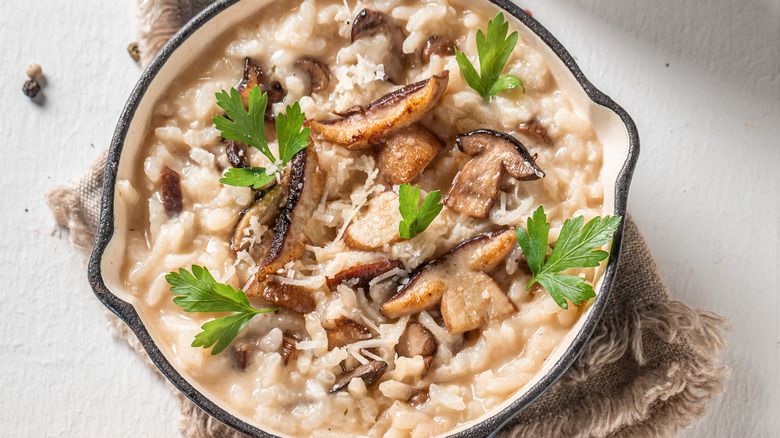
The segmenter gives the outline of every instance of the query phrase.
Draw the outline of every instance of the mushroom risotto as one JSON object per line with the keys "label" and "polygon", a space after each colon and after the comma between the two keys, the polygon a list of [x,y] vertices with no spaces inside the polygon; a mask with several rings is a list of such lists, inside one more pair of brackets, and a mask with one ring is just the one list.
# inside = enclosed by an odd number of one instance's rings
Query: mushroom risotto
{"label": "mushroom risotto", "polygon": [[[137,296],[161,349],[178,370],[220,405],[265,430],[289,436],[428,436],[446,433],[495,409],[531,381],[576,322],[589,303],[570,303],[565,310],[537,283],[527,289],[532,273],[514,233],[539,206],[544,206],[553,242],[567,218],[603,216],[602,148],[588,120],[576,113],[540,54],[519,39],[503,70],[523,83],[486,99],[466,82],[455,54],[461,52],[478,66],[478,34],[499,11],[454,0],[347,0],[275,1],[238,28],[227,30],[196,64],[189,67],[157,104],[134,177],[117,182],[117,195],[132,211],[122,276],[126,287]],[[205,275],[246,295],[254,308],[271,310],[251,319],[219,355],[191,345],[205,323],[225,315],[218,312],[185,313],[173,300],[169,272],[205,266]],[[229,137],[213,118],[236,122],[214,96],[233,87],[251,113],[251,90],[261,89],[268,108],[259,118],[276,162],[256,148]],[[407,239],[399,233],[403,207],[399,197],[406,183],[419,187],[423,196],[440,190],[444,206],[429,224]],[[309,137],[300,151],[284,160],[279,119],[297,102]],[[220,181],[229,170],[261,167],[275,171],[273,179],[260,187],[237,187]],[[573,271],[595,285],[597,267]]]}

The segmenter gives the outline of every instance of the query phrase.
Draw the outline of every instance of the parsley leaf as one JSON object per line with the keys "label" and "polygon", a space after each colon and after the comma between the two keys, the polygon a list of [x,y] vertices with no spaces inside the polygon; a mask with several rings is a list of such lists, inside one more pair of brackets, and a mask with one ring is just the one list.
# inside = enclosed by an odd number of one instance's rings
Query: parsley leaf
{"label": "parsley leaf", "polygon": [[443,207],[440,191],[430,192],[420,205],[421,190],[417,185],[413,187],[408,184],[401,184],[399,191],[399,209],[403,219],[399,224],[399,233],[401,238],[410,239],[424,231],[441,211]]}
{"label": "parsley leaf", "polygon": [[251,145],[261,151],[271,162],[276,161],[267,145],[264,131],[265,123],[265,115],[268,97],[266,93],[261,92],[260,87],[256,86],[249,92],[248,109],[244,107],[240,94],[235,88],[231,88],[229,92],[224,90],[216,93],[217,104],[224,110],[227,117],[217,116],[213,118],[216,128],[222,132],[222,137]]}
{"label": "parsley leaf", "polygon": [[301,129],[305,119],[305,114],[301,112],[300,104],[297,102],[291,107],[287,105],[286,115],[280,113],[276,120],[276,126],[279,148],[279,152],[280,158],[283,164],[287,163],[299,152],[307,147],[310,131],[308,127]]}
{"label": "parsley leaf", "polygon": [[595,267],[609,256],[608,252],[597,249],[610,241],[623,217],[615,216],[596,217],[583,226],[584,218],[580,216],[565,221],[552,253],[546,259],[550,226],[541,205],[527,221],[527,230],[519,226],[516,231],[517,240],[525,255],[533,275],[527,285],[527,289],[537,282],[542,285],[561,308],[568,309],[568,301],[579,304],[596,296],[592,287],[583,277],[559,274],[559,272],[569,269]]}
{"label": "parsley leaf", "polygon": [[261,189],[276,178],[274,175],[268,175],[265,168],[261,167],[249,167],[245,168],[230,168],[219,181],[227,185],[243,187],[251,186],[256,189]]}
{"label": "parsley leaf", "polygon": [[177,295],[172,301],[187,312],[238,312],[231,315],[212,320],[202,325],[202,332],[197,334],[191,346],[195,347],[212,348],[211,354],[215,355],[221,352],[230,344],[249,321],[257,314],[276,311],[279,307],[268,309],[256,309],[252,307],[243,291],[235,289],[228,285],[216,282],[208,270],[204,267],[193,265],[191,269],[192,273],[182,268],[177,272],[170,272],[165,278],[171,286],[171,292]]}
{"label": "parsley leaf", "polygon": [[487,36],[479,29],[477,33],[476,38],[480,67],[479,74],[469,59],[455,47],[456,58],[462,74],[467,83],[482,96],[485,101],[489,103],[492,97],[503,90],[521,87],[525,91],[522,81],[515,76],[508,74],[500,75],[518,40],[518,31],[513,32],[507,39],[508,25],[504,18],[503,13],[499,13],[495,18],[488,23]]}
{"label": "parsley leaf", "polygon": [[268,146],[264,131],[265,125],[265,115],[268,99],[267,95],[256,85],[249,93],[248,105],[245,109],[238,91],[234,87],[228,91],[222,90],[216,94],[217,104],[224,110],[227,117],[219,116],[213,118],[216,127],[221,131],[224,138],[248,144],[258,149],[276,166],[277,170],[269,174],[267,169],[262,167],[237,168],[229,169],[220,180],[223,184],[242,187],[251,186],[258,190],[271,182],[275,177],[297,153],[308,146],[310,128],[303,128],[305,116],[297,102],[292,106],[286,106],[286,115],[280,113],[275,122],[279,149],[279,160],[275,157]]}

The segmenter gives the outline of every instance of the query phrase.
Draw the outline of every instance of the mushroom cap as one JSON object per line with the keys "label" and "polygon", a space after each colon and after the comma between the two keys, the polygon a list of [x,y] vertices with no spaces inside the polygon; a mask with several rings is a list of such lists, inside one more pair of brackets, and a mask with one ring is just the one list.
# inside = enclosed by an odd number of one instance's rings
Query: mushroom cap
{"label": "mushroom cap", "polygon": [[403,44],[406,37],[402,28],[398,23],[386,14],[380,11],[368,9],[364,9],[355,17],[351,31],[351,42],[353,43],[359,39],[372,36],[381,33],[388,39],[389,46],[387,55],[391,58],[390,62],[385,62],[386,77],[394,84],[400,84],[405,82],[405,70],[409,64],[408,56],[403,51]]}
{"label": "mushroom cap", "polygon": [[331,80],[331,73],[327,64],[313,57],[303,57],[296,61],[296,66],[306,73],[309,77],[309,90],[304,94],[311,94],[328,88]]}
{"label": "mushroom cap", "polygon": [[457,174],[445,199],[445,204],[451,209],[463,214],[476,217],[487,217],[498,193],[504,172],[521,181],[529,181],[544,177],[544,173],[535,162],[534,158],[521,143],[511,136],[497,131],[481,129],[456,136],[456,143],[459,149],[466,154],[474,157]]}
{"label": "mushroom cap", "polygon": [[541,123],[538,118],[534,118],[531,121],[522,123],[518,125],[517,132],[518,133],[529,135],[538,138],[542,140],[549,145],[553,145],[554,143],[553,139],[549,135],[545,127]]}
{"label": "mushroom cap", "polygon": [[409,324],[404,332],[399,339],[398,343],[395,347],[396,352],[401,356],[408,357],[414,357],[418,355],[425,357],[430,357],[434,355],[437,349],[437,345],[433,334],[419,323],[414,322]]}
{"label": "mushroom cap", "polygon": [[408,85],[400,89],[383,96],[365,107],[354,107],[343,114],[345,118],[325,121],[308,120],[305,125],[311,128],[315,135],[322,139],[343,145],[351,150],[365,149],[380,141],[383,137],[394,131],[413,124],[423,118],[436,104],[447,87],[449,76],[449,71],[445,70],[428,79]]}
{"label": "mushroom cap", "polygon": [[286,94],[284,89],[279,82],[272,75],[267,73],[260,65],[249,58],[245,58],[244,74],[242,79],[236,88],[240,95],[245,106],[248,106],[249,94],[255,86],[259,86],[262,91],[268,94],[268,102],[265,115],[266,121],[274,118],[273,110],[272,108],[274,103],[282,102]]}
{"label": "mushroom cap", "polygon": [[353,378],[361,378],[367,387],[376,382],[387,370],[388,366],[384,361],[373,360],[341,375],[337,378],[330,392],[333,393],[345,389]]}
{"label": "mushroom cap", "polygon": [[431,56],[436,55],[443,57],[446,56],[454,55],[454,43],[448,37],[440,35],[434,35],[426,41],[421,57],[422,62],[426,64],[429,63]]}
{"label": "mushroom cap", "polygon": [[477,236],[461,243],[447,253],[423,266],[397,294],[381,306],[382,313],[391,318],[416,313],[434,306],[440,303],[445,325],[450,333],[458,333],[476,328],[491,319],[501,317],[512,311],[513,307],[506,296],[497,284],[487,273],[491,271],[505,258],[515,245],[516,241],[514,229],[509,228]]}
{"label": "mushroom cap", "polygon": [[500,158],[504,169],[516,179],[524,181],[542,178],[546,175],[536,163],[534,158],[521,142],[509,135],[498,131],[486,129],[480,129],[456,136],[456,144],[461,151],[471,156],[482,154],[486,151]]}

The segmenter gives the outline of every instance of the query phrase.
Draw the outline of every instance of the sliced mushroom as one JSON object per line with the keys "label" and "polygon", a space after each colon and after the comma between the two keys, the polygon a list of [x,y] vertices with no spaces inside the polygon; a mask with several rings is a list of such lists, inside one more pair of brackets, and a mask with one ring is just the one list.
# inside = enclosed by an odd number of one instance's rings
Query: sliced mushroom
{"label": "sliced mushroom", "polygon": [[311,128],[317,136],[325,140],[344,145],[351,150],[365,149],[377,143],[385,136],[394,131],[416,123],[434,107],[445,90],[448,84],[449,72],[446,70],[426,80],[411,84],[384,96],[364,107],[355,107],[341,114],[343,118],[334,120],[324,121],[309,120],[305,124]]}
{"label": "sliced mushroom", "polygon": [[286,365],[297,356],[298,352],[297,345],[298,340],[294,337],[290,335],[283,334],[282,340],[282,344],[279,352],[282,358],[283,365]]}
{"label": "sliced mushroom", "polygon": [[367,387],[374,383],[386,372],[388,365],[383,361],[373,360],[339,376],[336,381],[330,392],[333,393],[345,389],[354,378],[361,378]]}
{"label": "sliced mushroom", "polygon": [[395,350],[398,355],[411,358],[419,355],[423,357],[425,365],[425,370],[423,374],[427,373],[437,349],[437,344],[433,334],[419,323],[411,323],[399,339],[398,343],[395,347]]}
{"label": "sliced mushroom", "polygon": [[309,95],[328,88],[331,80],[331,73],[328,65],[317,59],[312,57],[303,57],[296,62],[296,66],[308,76],[308,88],[305,94]]}
{"label": "sliced mushroom", "polygon": [[422,405],[428,401],[430,397],[429,398],[429,393],[427,389],[420,389],[422,390],[417,390],[413,392],[408,401],[410,405],[414,407],[418,407]]}
{"label": "sliced mushroom", "polygon": [[378,167],[390,183],[396,185],[408,183],[415,179],[445,146],[432,132],[419,124],[414,124],[408,127],[397,130],[388,135],[384,143],[380,148],[377,155]]}
{"label": "sliced mushroom", "polygon": [[399,210],[398,195],[389,191],[380,194],[369,201],[366,211],[355,219],[346,229],[344,235],[344,241],[349,248],[366,251],[372,251],[399,240],[398,225],[402,219]]}
{"label": "sliced mushroom", "polygon": [[437,55],[442,57],[454,55],[454,43],[447,37],[439,35],[434,35],[426,41],[421,57],[423,63],[428,64],[432,55]]}
{"label": "sliced mushroom", "polygon": [[260,295],[265,300],[274,305],[279,306],[300,314],[312,312],[316,307],[316,301],[310,291],[300,286],[284,283],[277,282],[278,281],[266,281]]}
{"label": "sliced mushroom", "polygon": [[517,131],[526,134],[535,136],[543,140],[549,145],[553,145],[553,140],[549,136],[545,127],[540,123],[538,119],[535,118],[528,122],[522,123],[518,126]]}
{"label": "sliced mushroom", "polygon": [[319,170],[317,154],[312,147],[308,147],[294,156],[290,163],[288,193],[277,217],[273,230],[273,239],[269,248],[262,261],[258,270],[246,290],[247,296],[260,296],[268,275],[275,273],[283,268],[285,264],[298,258],[303,254],[307,240],[306,233],[306,224],[318,205],[323,192],[323,182],[322,175]]}
{"label": "sliced mushroom", "polygon": [[240,371],[244,371],[249,361],[250,356],[251,348],[248,343],[242,342],[234,342],[230,348],[230,360],[232,367]]}
{"label": "sliced mushroom", "polygon": [[345,318],[340,318],[334,322],[334,328],[326,330],[328,342],[328,349],[331,350],[338,347],[343,347],[361,340],[371,339],[372,335],[369,329],[351,319]]}
{"label": "sliced mushroom", "polygon": [[475,217],[487,217],[498,194],[499,188],[505,171],[518,180],[525,181],[535,180],[545,176],[544,172],[540,169],[531,155],[521,143],[509,135],[491,130],[478,130],[456,136],[456,143],[461,151],[473,157],[457,174],[445,199],[445,205],[451,209],[463,214]]}
{"label": "sliced mushroom", "polygon": [[396,23],[391,17],[380,11],[367,9],[363,9],[354,20],[353,26],[351,32],[351,42],[353,43],[360,38],[369,37],[380,33],[385,35],[389,45],[386,58],[383,63],[385,70],[387,79],[394,84],[401,84],[405,82],[406,74],[405,70],[409,65],[409,60],[403,51],[403,43],[406,37],[401,26]]}
{"label": "sliced mushroom", "polygon": [[175,171],[166,166],[164,166],[161,171],[161,196],[164,208],[169,218],[175,217],[181,213],[183,206],[183,201],[179,174]]}
{"label": "sliced mushroom", "polygon": [[248,105],[249,94],[255,86],[259,86],[262,91],[268,94],[268,98],[265,116],[266,120],[270,120],[274,118],[273,109],[273,104],[283,101],[286,93],[279,81],[266,71],[258,64],[254,62],[249,58],[245,58],[244,75],[241,81],[236,88],[240,95],[245,106]]}
{"label": "sliced mushroom", "polygon": [[488,274],[509,254],[516,242],[514,229],[506,229],[495,232],[484,234],[462,242],[447,253],[423,266],[413,278],[393,297],[381,306],[382,313],[391,318],[417,313],[432,307],[440,303],[442,316],[448,332],[452,334],[460,333],[480,327],[490,320],[499,318],[511,313],[514,309],[508,298],[495,281]]}
{"label": "sliced mushroom", "polygon": [[[254,202],[241,216],[236,225],[233,236],[231,240],[231,249],[236,252],[252,248],[252,254],[253,258],[258,258],[265,254],[270,244],[267,240],[261,240],[261,236],[254,235],[254,231],[256,224],[270,227],[271,224],[278,215],[287,192],[287,184],[277,184],[272,188],[263,192],[260,199]],[[252,243],[261,243],[253,246]]]}
{"label": "sliced mushroom", "polygon": [[329,289],[333,290],[342,283],[354,281],[354,287],[369,290],[370,283],[373,279],[379,276],[395,269],[403,269],[404,265],[400,260],[392,259],[369,264],[351,267],[339,272],[333,277],[326,278],[326,282]]}
{"label": "sliced mushroom", "polygon": [[250,165],[246,149],[247,145],[243,143],[233,140],[225,140],[226,148],[226,153],[228,161],[233,168],[242,168],[249,167]]}

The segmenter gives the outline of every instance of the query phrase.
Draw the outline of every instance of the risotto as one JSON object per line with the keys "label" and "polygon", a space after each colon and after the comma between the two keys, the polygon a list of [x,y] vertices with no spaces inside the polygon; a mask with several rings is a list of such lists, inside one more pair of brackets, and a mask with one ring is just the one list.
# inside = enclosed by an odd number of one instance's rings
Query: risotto
{"label": "risotto", "polygon": [[[526,290],[531,274],[513,233],[541,204],[546,210],[553,240],[567,218],[603,216],[602,147],[588,121],[575,112],[541,56],[520,38],[503,71],[519,77],[524,87],[501,92],[488,103],[463,80],[453,49],[454,45],[477,65],[476,35],[499,11],[452,0],[376,0],[372,1],[300,0],[273,3],[235,29],[226,30],[196,65],[191,65],[158,102],[135,175],[117,182],[117,195],[132,210],[121,280],[152,319],[157,343],[175,367],[219,404],[265,430],[288,436],[429,436],[442,434],[489,413],[531,381],[581,316],[588,303],[561,308],[539,284]],[[270,149],[278,153],[272,118],[297,101],[311,129],[310,145],[293,159],[284,175],[264,190],[226,185],[219,181],[228,168],[278,166],[254,148],[223,138],[211,118],[222,114],[214,93],[234,87],[246,91],[255,84],[268,94],[267,130]],[[205,266],[217,281],[245,291],[256,308],[279,306],[280,311],[256,316],[222,354],[190,346],[204,324],[222,313],[185,313],[174,302],[166,274],[193,265]],[[408,240],[399,237],[399,186],[407,182],[420,187],[423,194],[440,190],[446,205],[425,231]],[[596,268],[576,271],[595,285]]]}

